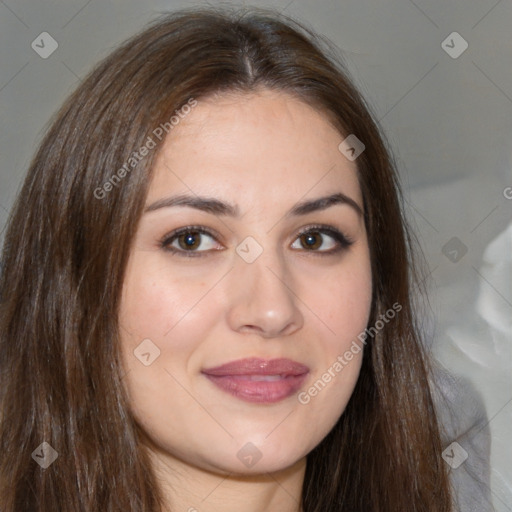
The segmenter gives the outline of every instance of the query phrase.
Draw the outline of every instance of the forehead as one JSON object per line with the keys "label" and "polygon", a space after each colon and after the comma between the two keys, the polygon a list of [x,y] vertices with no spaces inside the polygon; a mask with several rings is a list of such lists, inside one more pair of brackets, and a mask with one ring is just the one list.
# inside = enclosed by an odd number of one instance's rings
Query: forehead
{"label": "forehead", "polygon": [[342,155],[338,147],[344,136],[330,124],[326,115],[287,93],[265,90],[251,94],[224,94],[198,101],[197,105],[174,128],[165,139],[155,164],[154,174],[148,197],[149,202],[171,192],[180,192],[215,195],[256,207],[256,203],[294,203],[302,197],[340,190],[363,206],[357,175],[357,166]]}

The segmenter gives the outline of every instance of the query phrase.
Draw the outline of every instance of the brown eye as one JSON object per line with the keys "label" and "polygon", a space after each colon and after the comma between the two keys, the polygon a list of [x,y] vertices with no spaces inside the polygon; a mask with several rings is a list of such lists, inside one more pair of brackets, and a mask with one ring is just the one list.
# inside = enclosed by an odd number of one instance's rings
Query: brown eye
{"label": "brown eye", "polygon": [[171,253],[184,256],[202,256],[213,250],[219,250],[219,246],[214,235],[204,228],[192,226],[190,226],[175,231],[167,235],[161,240],[160,245],[162,249]]}
{"label": "brown eye", "polygon": [[184,234],[180,234],[177,239],[180,247],[185,250],[191,250],[196,249],[200,246],[201,242],[201,233],[198,231],[190,231]]}
{"label": "brown eye", "polygon": [[304,248],[311,249],[317,249],[321,246],[323,242],[321,234],[318,232],[310,232],[300,236],[301,242]]}
{"label": "brown eye", "polygon": [[336,229],[328,226],[312,226],[299,234],[297,239],[292,246],[292,248],[305,250],[307,252],[317,253],[321,255],[328,255],[340,252],[352,245],[353,241]]}

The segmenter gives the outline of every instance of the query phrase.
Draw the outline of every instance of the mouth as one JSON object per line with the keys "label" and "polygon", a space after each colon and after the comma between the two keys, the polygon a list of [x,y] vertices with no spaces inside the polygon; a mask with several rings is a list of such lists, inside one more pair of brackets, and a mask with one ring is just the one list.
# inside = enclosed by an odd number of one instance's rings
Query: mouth
{"label": "mouth", "polygon": [[202,370],[203,374],[215,385],[221,390],[247,402],[260,403],[275,403],[287,398],[299,390],[310,371],[307,366],[289,359],[274,359],[268,360],[256,358],[249,358],[234,361],[215,367]]}

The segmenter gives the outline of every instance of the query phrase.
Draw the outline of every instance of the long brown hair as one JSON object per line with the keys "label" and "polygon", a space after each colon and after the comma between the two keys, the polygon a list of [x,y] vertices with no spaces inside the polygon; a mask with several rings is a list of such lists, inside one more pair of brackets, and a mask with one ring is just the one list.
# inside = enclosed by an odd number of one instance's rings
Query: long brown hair
{"label": "long brown hair", "polygon": [[[128,406],[119,354],[119,303],[127,257],[143,208],[157,148],[132,167],[126,164],[137,150],[187,102],[225,91],[248,93],[264,88],[288,92],[316,107],[338,128],[341,138],[353,133],[366,145],[357,162],[372,263],[373,297],[369,326],[373,326],[396,302],[403,307],[397,317],[367,340],[360,376],[347,408],[329,435],[308,456],[302,499],[303,512],[346,510],[352,512],[450,511],[449,483],[442,458],[439,428],[429,388],[428,362],[417,334],[410,299],[411,274],[409,238],[401,210],[400,192],[391,157],[367,105],[348,78],[342,61],[329,44],[300,23],[271,11],[249,10],[190,9],[163,16],[99,63],[56,114],[35,156],[13,210],[4,242],[0,288],[0,508],[2,512],[67,511],[160,511],[159,488]],[[59,454],[57,460],[44,470],[30,456],[44,440]]]}

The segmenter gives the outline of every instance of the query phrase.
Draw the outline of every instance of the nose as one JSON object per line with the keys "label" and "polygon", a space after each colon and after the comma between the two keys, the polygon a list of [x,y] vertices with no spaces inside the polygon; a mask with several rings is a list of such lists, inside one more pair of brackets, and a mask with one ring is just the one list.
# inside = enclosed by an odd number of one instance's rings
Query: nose
{"label": "nose", "polygon": [[238,257],[234,267],[230,273],[227,285],[228,304],[227,320],[232,330],[242,333],[253,333],[265,338],[290,335],[302,328],[304,321],[303,314],[299,308],[300,300],[294,290],[294,282],[292,274],[278,254],[266,248],[256,261],[249,263]]}

